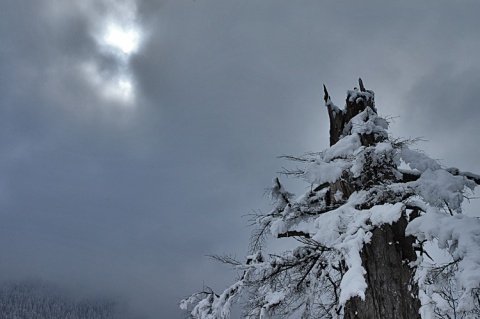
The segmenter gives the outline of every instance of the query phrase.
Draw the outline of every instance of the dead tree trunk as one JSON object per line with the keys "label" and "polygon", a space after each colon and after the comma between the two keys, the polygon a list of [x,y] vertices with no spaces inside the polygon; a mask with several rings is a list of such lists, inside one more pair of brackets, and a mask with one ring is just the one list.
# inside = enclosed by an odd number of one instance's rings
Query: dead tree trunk
{"label": "dead tree trunk", "polygon": [[[373,230],[371,242],[363,247],[361,254],[363,266],[366,271],[366,280],[368,287],[365,293],[365,300],[355,297],[349,300],[345,305],[344,314],[345,319],[413,319],[420,318],[419,311],[420,303],[417,297],[419,288],[413,283],[413,270],[408,264],[416,259],[416,254],[413,247],[414,238],[405,236],[405,229],[407,225],[407,219],[404,215],[399,221],[390,225],[386,224]],[[324,86],[325,100],[330,120],[330,145],[334,145],[344,136],[350,134],[349,121],[368,107],[376,113],[373,92],[365,89],[361,79],[359,79],[359,88],[348,92],[346,102],[346,108],[342,111],[332,103],[325,87]],[[336,200],[334,195],[339,189],[343,194],[346,199],[355,191],[368,188],[370,184],[375,184],[379,175],[383,180],[395,177],[377,173],[378,167],[373,167],[359,180],[349,176],[342,176],[342,179],[330,184],[330,199],[333,204]],[[365,146],[372,146],[388,137],[371,133],[360,136],[361,143]]]}

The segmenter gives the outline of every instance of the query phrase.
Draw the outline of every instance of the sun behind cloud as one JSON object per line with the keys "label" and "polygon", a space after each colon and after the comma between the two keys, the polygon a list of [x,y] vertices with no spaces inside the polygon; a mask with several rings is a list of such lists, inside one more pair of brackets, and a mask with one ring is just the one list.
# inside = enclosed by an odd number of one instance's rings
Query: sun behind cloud
{"label": "sun behind cloud", "polygon": [[[129,69],[129,61],[132,55],[138,52],[142,36],[141,28],[135,18],[133,7],[132,10],[123,12],[114,12],[117,13],[106,17],[103,20],[95,30],[94,36],[99,49],[99,54],[109,56],[115,63],[115,68],[107,76],[102,71],[100,66],[95,63],[95,60],[90,61],[83,66],[84,74],[88,77],[89,81],[102,97],[110,101],[119,106],[134,106],[136,101],[135,94],[135,87],[132,75]],[[120,15],[125,12],[125,16]]]}
{"label": "sun behind cloud", "polygon": [[105,32],[103,36],[102,36],[104,44],[105,45],[122,52],[126,55],[129,55],[136,52],[139,46],[140,34],[139,30],[133,25],[127,26],[123,26],[117,23],[111,22],[107,24]]}

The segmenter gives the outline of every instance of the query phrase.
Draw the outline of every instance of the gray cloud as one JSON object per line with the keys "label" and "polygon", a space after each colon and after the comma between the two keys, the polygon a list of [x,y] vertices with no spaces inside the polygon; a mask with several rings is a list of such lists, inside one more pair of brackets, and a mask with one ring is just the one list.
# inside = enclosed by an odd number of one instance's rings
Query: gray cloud
{"label": "gray cloud", "polygon": [[[139,51],[126,60],[101,47],[96,37],[106,16],[128,17],[129,10],[110,1],[63,2],[46,0],[27,4],[7,0],[0,4],[0,149],[0,254],[0,279],[37,277],[81,290],[117,295],[128,301],[133,313],[155,318],[179,318],[183,314],[176,308],[180,298],[201,288],[204,282],[220,289],[228,283],[229,270],[204,257],[210,253],[232,253],[240,256],[246,252],[249,232],[246,212],[269,209],[263,190],[285,163],[274,158],[279,155],[321,150],[328,146],[328,123],[323,104],[322,83],[327,85],[335,103],[342,107],[346,90],[353,87],[358,76],[362,76],[367,87],[376,91],[380,113],[398,117],[392,125],[392,132],[406,137],[424,136],[431,141],[423,145],[430,155],[441,158],[443,163],[479,172],[477,142],[477,101],[479,41],[476,3],[462,4],[404,2],[393,4],[373,0],[360,6],[357,2],[221,1],[127,1],[145,35]],[[105,93],[109,83],[122,74],[129,77],[135,90],[135,103],[123,103]],[[288,181],[299,192],[305,186]]]}

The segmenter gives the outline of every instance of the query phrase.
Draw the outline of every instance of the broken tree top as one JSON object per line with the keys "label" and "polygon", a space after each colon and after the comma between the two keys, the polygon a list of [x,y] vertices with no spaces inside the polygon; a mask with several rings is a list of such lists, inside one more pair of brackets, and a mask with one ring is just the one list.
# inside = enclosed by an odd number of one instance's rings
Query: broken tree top
{"label": "broken tree top", "polygon": [[342,138],[350,133],[347,124],[357,115],[362,112],[368,107],[372,113],[377,113],[374,100],[374,92],[370,90],[365,89],[362,79],[359,77],[359,88],[355,88],[352,90],[347,91],[346,105],[344,109],[339,108],[332,102],[325,85],[324,86],[324,98],[326,107],[327,107],[330,120],[330,145],[332,146]]}

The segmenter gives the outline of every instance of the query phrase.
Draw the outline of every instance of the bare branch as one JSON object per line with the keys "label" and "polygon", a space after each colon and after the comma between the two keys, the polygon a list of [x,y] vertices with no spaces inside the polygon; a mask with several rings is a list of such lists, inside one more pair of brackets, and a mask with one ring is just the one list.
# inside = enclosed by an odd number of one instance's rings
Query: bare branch
{"label": "bare branch", "polygon": [[310,235],[311,234],[300,231],[288,231],[284,233],[282,233],[277,235],[277,238],[282,238],[295,237],[299,237],[310,238]]}
{"label": "bare branch", "polygon": [[239,261],[238,261],[233,257],[228,255],[224,255],[210,254],[211,255],[206,255],[210,258],[219,261],[223,263],[228,264],[235,266],[239,266],[243,264]]}

